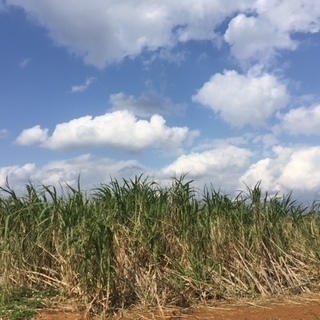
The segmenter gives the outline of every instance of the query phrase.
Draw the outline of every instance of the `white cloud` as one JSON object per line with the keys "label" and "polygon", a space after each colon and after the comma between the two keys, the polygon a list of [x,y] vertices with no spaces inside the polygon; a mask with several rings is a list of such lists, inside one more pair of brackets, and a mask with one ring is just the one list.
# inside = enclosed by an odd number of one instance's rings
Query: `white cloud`
{"label": "white cloud", "polygon": [[252,3],[251,11],[252,15],[245,12],[240,13],[230,21],[229,26],[223,38],[230,44],[233,56],[241,62],[248,60],[266,62],[272,58],[280,50],[295,50],[298,46],[298,42],[292,39],[292,35],[297,32],[308,33],[320,32],[320,4],[318,0],[298,0],[292,1],[270,0],[257,0]]}
{"label": "white cloud", "polygon": [[249,17],[241,13],[232,19],[226,32],[224,38],[229,44],[231,47],[231,52],[234,57],[241,62],[247,60],[262,61],[266,62],[275,55],[276,50],[283,49],[294,50],[297,46],[295,42],[290,37],[289,32],[284,32],[279,30],[269,21],[260,16],[256,17],[251,16]]}
{"label": "white cloud", "polygon": [[194,152],[180,156],[171,164],[162,169],[163,175],[172,177],[179,176],[186,174],[188,178],[194,178],[197,186],[202,187],[204,184],[213,183],[215,187],[234,192],[236,187],[238,187],[237,182],[245,167],[249,165],[249,161],[252,154],[251,150],[230,145],[217,145],[215,149],[213,149],[201,152]]}
{"label": "white cloud", "polygon": [[276,192],[280,192],[285,194],[293,191],[298,194],[310,197],[320,196],[320,172],[319,168],[320,158],[320,146],[310,147],[285,148],[278,146],[273,149],[274,153],[273,157],[262,159],[250,167],[240,180],[251,186],[255,185],[257,181],[261,180],[263,189],[276,193]]}
{"label": "white cloud", "polygon": [[209,81],[204,84],[197,94],[192,97],[193,101],[197,102],[209,107],[221,116],[223,120],[235,127],[242,127],[246,125],[250,125],[254,127],[266,126],[269,118],[278,110],[285,107],[289,100],[289,95],[287,92],[286,85],[274,76],[270,74],[266,73],[259,75],[250,72],[246,75],[239,74],[235,71],[224,71],[223,74],[218,73],[211,77]]}
{"label": "white cloud", "polygon": [[150,91],[137,98],[131,95],[127,95],[121,92],[110,96],[110,102],[112,106],[112,110],[121,110],[125,109],[134,113],[139,116],[151,116],[156,113],[159,114],[166,114],[179,113],[186,108],[185,106],[180,104],[174,104],[170,99],[162,97],[153,91]]}
{"label": "white cloud", "polygon": [[45,143],[45,142],[48,138],[48,129],[43,129],[38,125],[28,129],[23,130],[22,132],[16,140],[16,143],[23,145],[28,146],[41,143]]}
{"label": "white cloud", "polygon": [[235,1],[215,0],[187,0],[181,1],[161,0],[124,0],[120,1],[106,0],[97,0],[89,2],[85,0],[70,0],[66,1],[58,0],[52,1],[26,0],[7,0],[8,4],[22,7],[33,19],[48,30],[51,38],[58,44],[66,47],[71,52],[84,58],[85,62],[102,68],[107,64],[121,61],[126,57],[133,57],[145,50],[152,51],[165,48],[173,48],[179,41],[200,40],[212,40],[218,37],[215,30],[225,19],[236,12],[248,9],[252,3],[252,0],[244,0],[240,3]]}
{"label": "white cloud", "polygon": [[44,184],[58,185],[61,182],[66,182],[71,185],[76,185],[79,174],[85,188],[89,188],[102,182],[109,180],[110,177],[117,178],[123,174],[125,176],[131,177],[137,174],[141,174],[146,168],[137,161],[135,160],[116,161],[109,158],[98,158],[88,154],[83,154],[83,155],[70,159],[51,162],[36,170],[31,179],[39,181]]}
{"label": "white cloud", "polygon": [[153,148],[179,148],[183,142],[193,138],[199,134],[197,131],[191,131],[186,127],[170,127],[166,126],[164,118],[159,115],[153,115],[149,121],[145,120],[138,120],[133,114],[126,110],[121,110],[95,117],[87,116],[72,120],[66,123],[58,124],[55,129],[52,135],[48,136],[48,129],[41,129],[39,125],[23,131],[16,140],[17,144],[26,145],[39,144],[43,147],[55,150],[100,147],[110,147],[132,151],[138,151],[148,147]]}
{"label": "white cloud", "polygon": [[270,0],[269,1],[263,0],[259,0],[254,3],[258,14],[268,20],[279,30],[283,32],[288,32],[292,33],[296,32],[313,33],[320,31],[320,4],[318,0],[298,0],[292,1]]}
{"label": "white cloud", "polygon": [[93,77],[89,77],[91,78],[87,78],[84,84],[80,85],[75,85],[71,87],[71,91],[72,93],[83,92],[95,81],[95,78]]}
{"label": "white cloud", "polygon": [[280,126],[283,130],[293,135],[301,135],[299,134],[308,135],[320,135],[320,105],[315,105],[309,108],[301,107],[291,110],[283,116]]}
{"label": "white cloud", "polygon": [[103,68],[107,63],[118,62],[128,56],[135,56],[140,53],[146,48],[151,51],[163,46],[170,46],[174,43],[171,32],[174,22],[170,20],[170,11],[165,3],[154,1],[111,1],[97,0],[90,3],[86,1],[76,0],[47,2],[32,0],[27,2],[18,0],[9,0],[8,3],[21,6],[30,14],[37,19],[39,23],[48,29],[51,36],[57,43],[67,47],[71,52],[84,57],[85,62]]}
{"label": "white cloud", "polygon": [[[179,158],[172,164],[162,170],[156,170],[145,166],[135,160],[120,161],[107,158],[103,158],[95,157],[89,154],[84,154],[75,158],[63,160],[52,161],[40,167],[35,164],[31,163],[20,166],[0,167],[0,186],[4,186],[8,176],[10,186],[17,192],[21,194],[25,192],[24,185],[30,181],[36,185],[43,184],[47,186],[53,185],[59,188],[60,182],[63,186],[66,182],[73,187],[77,187],[77,180],[80,175],[82,189],[90,189],[102,183],[108,183],[110,178],[115,179],[132,178],[137,175],[143,174],[153,180],[165,186],[170,180],[172,176],[184,173],[189,170],[190,172],[186,179],[198,177],[192,186],[203,187],[205,183],[213,182],[215,186],[229,192],[233,192],[237,186],[237,178],[247,164],[251,155],[251,151],[232,146],[220,146],[215,149],[200,153],[194,153]],[[196,170],[190,171],[191,165]]]}
{"label": "white cloud", "polygon": [[232,47],[232,54],[239,59],[268,59],[274,54],[275,50],[283,49],[294,50],[298,44],[292,40],[292,35],[296,32],[311,33],[320,31],[320,6],[318,0],[297,0],[291,1],[269,0],[245,0],[241,1],[211,0],[186,0],[182,1],[162,0],[124,0],[120,1],[106,0],[96,0],[89,3],[85,0],[58,0],[54,1],[24,0],[7,0],[8,5],[20,6],[36,21],[48,30],[51,38],[58,44],[66,47],[71,52],[84,58],[86,62],[102,69],[106,64],[122,61],[126,57],[133,57],[139,54],[144,50],[153,51],[166,48],[172,48],[179,42],[185,42],[191,40],[215,40],[220,41],[220,35],[216,33],[222,22],[226,21],[237,13],[236,17],[232,18],[224,38]]}
{"label": "white cloud", "polygon": [[0,186],[4,187],[6,184],[6,180],[8,177],[9,181],[9,185],[12,186],[10,182],[16,182],[21,191],[21,189],[24,184],[30,179],[30,176],[34,171],[36,167],[34,163],[29,163],[22,166],[15,165],[15,166],[0,167]]}
{"label": "white cloud", "polygon": [[320,147],[298,147],[294,148],[274,147],[274,153],[272,157],[262,159],[251,165],[247,172],[243,173],[253,155],[250,150],[229,145],[217,145],[215,149],[209,150],[199,153],[193,153],[179,157],[176,161],[159,171],[146,167],[135,160],[120,161],[107,158],[98,158],[87,153],[75,158],[50,162],[39,168],[35,163],[28,163],[20,166],[0,167],[0,186],[4,186],[8,176],[10,186],[18,193],[24,193],[24,185],[30,181],[35,184],[54,185],[58,188],[60,183],[67,183],[72,186],[76,187],[78,178],[80,173],[82,189],[88,189],[103,183],[108,183],[111,176],[116,179],[131,178],[142,173],[154,180],[160,182],[167,182],[170,177],[188,173],[187,179],[196,179],[192,185],[202,189],[204,185],[212,183],[213,187],[218,188],[228,193],[237,193],[237,190],[244,190],[244,184],[253,187],[258,181],[262,179],[262,188],[272,194],[277,193],[286,194],[293,190],[294,194],[293,198],[299,201],[312,200],[320,196],[320,172],[319,168],[320,158]]}
{"label": "white cloud", "polygon": [[80,174],[81,185],[84,189],[88,189],[95,187],[101,183],[108,182],[110,177],[114,179],[130,178],[148,171],[148,169],[135,160],[117,161],[107,158],[98,158],[89,154],[85,154],[75,158],[50,162],[41,167],[37,167],[34,163],[30,163],[20,166],[0,167],[0,186],[4,186],[8,177],[9,185],[20,194],[25,193],[24,185],[30,181],[36,185],[41,184],[46,186],[53,185],[59,188],[61,182],[62,186],[66,183],[77,188],[77,181]]}
{"label": "white cloud", "polygon": [[250,138],[252,138],[252,143],[256,145],[257,146],[262,146],[262,149],[264,153],[264,155],[269,153],[270,149],[271,148],[276,145],[279,144],[279,139],[278,139],[276,134],[274,133],[269,133],[265,134],[260,134],[262,135],[256,134]]}

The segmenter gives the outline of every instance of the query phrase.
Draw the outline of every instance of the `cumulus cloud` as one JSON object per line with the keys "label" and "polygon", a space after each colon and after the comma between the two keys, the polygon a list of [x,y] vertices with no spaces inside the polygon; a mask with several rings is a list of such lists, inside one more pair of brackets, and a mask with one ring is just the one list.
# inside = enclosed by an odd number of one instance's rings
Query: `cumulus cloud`
{"label": "cumulus cloud", "polygon": [[207,82],[203,86],[192,98],[194,101],[211,108],[214,112],[219,113],[223,120],[235,127],[242,127],[246,125],[250,125],[254,127],[267,126],[267,121],[275,112],[286,106],[289,100],[289,96],[285,84],[283,83],[273,75],[268,73],[262,73],[260,76],[250,72],[246,75],[242,75],[233,70],[229,71],[225,70],[222,74],[216,74]]}
{"label": "cumulus cloud", "polygon": [[34,163],[30,163],[19,166],[0,167],[0,186],[4,186],[8,176],[10,185],[16,191],[20,193],[25,192],[24,185],[30,181],[35,184],[53,185],[59,188],[60,184],[65,185],[65,183],[75,187],[77,186],[77,180],[80,174],[81,186],[85,189],[89,189],[103,183],[108,183],[110,178],[117,179],[130,178],[142,174],[159,183],[164,186],[170,181],[172,176],[178,176],[188,171],[188,178],[197,178],[193,185],[203,187],[205,183],[213,182],[215,186],[229,192],[233,192],[237,186],[237,179],[247,164],[252,153],[248,150],[228,145],[219,145],[214,149],[199,153],[193,153],[180,157],[174,162],[162,170],[157,170],[145,166],[136,160],[127,160],[121,161],[108,158],[96,157],[90,154],[84,154],[74,158],[62,160],[52,161],[42,166],[38,166]]}
{"label": "cumulus cloud", "polygon": [[208,174],[212,170],[216,170],[220,171],[225,169],[229,167],[236,167],[241,168],[248,164],[249,157],[252,155],[250,151],[246,149],[233,146],[226,146],[228,147],[205,151],[201,153],[192,153],[185,155],[181,155],[176,161],[165,168],[163,170],[165,174],[178,175],[185,174],[187,173],[191,176],[202,176]]}
{"label": "cumulus cloud", "polygon": [[262,0],[257,0],[254,5],[258,15],[267,19],[279,30],[292,33],[296,32],[313,33],[320,31],[320,3],[316,0],[304,0],[290,1],[272,0],[268,1]]}
{"label": "cumulus cloud", "polygon": [[59,187],[60,183],[67,183],[75,188],[80,173],[81,184],[84,189],[89,189],[104,182],[108,183],[111,176],[116,179],[129,178],[144,173],[160,183],[167,182],[170,177],[188,173],[187,178],[196,179],[193,184],[202,188],[205,183],[211,183],[215,187],[232,194],[237,190],[244,190],[244,183],[251,187],[261,180],[263,189],[268,190],[269,194],[276,193],[285,194],[294,191],[294,198],[300,201],[313,200],[320,197],[320,173],[318,164],[320,163],[320,146],[288,148],[278,146],[273,149],[274,153],[272,157],[262,159],[251,165],[247,171],[243,173],[252,157],[250,150],[229,145],[221,146],[199,153],[192,153],[181,156],[171,164],[157,172],[143,165],[135,160],[128,160],[120,161],[107,158],[95,157],[89,154],[84,154],[75,158],[50,162],[42,166],[30,163],[5,167],[0,167],[0,186],[4,186],[8,177],[10,186],[20,193],[25,192],[24,185],[30,181],[35,184],[54,185]]}
{"label": "cumulus cloud", "polygon": [[121,92],[110,96],[110,102],[112,106],[112,110],[121,110],[125,109],[130,111],[139,116],[151,116],[156,113],[159,114],[166,114],[179,113],[185,109],[185,106],[181,104],[175,104],[169,99],[161,96],[154,91],[150,91],[137,98],[131,95],[127,95]]}
{"label": "cumulus cloud", "polygon": [[256,17],[251,16],[249,17],[241,13],[232,19],[226,32],[224,38],[229,44],[231,47],[231,53],[236,59],[242,62],[247,60],[262,61],[266,62],[267,61],[274,56],[276,49],[285,49],[292,50],[296,49],[297,45],[291,38],[289,32],[284,32],[278,29],[269,21],[260,16]]}
{"label": "cumulus cloud", "polygon": [[319,197],[320,181],[320,172],[319,168],[320,158],[320,146],[308,147],[310,146],[291,148],[286,148],[278,146],[273,148],[274,156],[272,157],[262,159],[250,166],[246,173],[239,179],[250,186],[254,185],[258,181],[262,180],[262,187],[266,190],[276,193],[278,192],[287,193],[293,191],[298,194],[310,197],[316,196]]}
{"label": "cumulus cloud", "polygon": [[320,32],[320,5],[318,0],[305,0],[289,1],[271,0],[269,1],[259,0],[252,3],[251,12],[241,12],[230,21],[228,28],[224,35],[224,39],[231,47],[231,54],[238,60],[242,62],[250,60],[267,62],[275,55],[278,50],[295,50],[298,46],[298,42],[292,39],[292,35],[297,32],[308,33]]}
{"label": "cumulus cloud", "polygon": [[41,125],[37,125],[33,127],[28,129],[23,130],[22,132],[16,140],[16,143],[21,145],[30,146],[35,144],[44,143],[47,141],[48,137],[48,129],[43,129],[39,126]]}
{"label": "cumulus cloud", "polygon": [[78,179],[80,175],[81,186],[85,189],[89,189],[95,187],[101,183],[106,182],[111,178],[118,179],[125,177],[130,178],[148,171],[147,168],[135,160],[116,161],[112,159],[95,157],[89,154],[84,154],[75,158],[50,162],[41,167],[36,166],[33,162],[19,166],[0,167],[0,186],[4,186],[8,177],[9,184],[15,191],[21,194],[25,192],[24,185],[30,181],[35,184],[42,184],[48,186],[53,185],[59,188],[60,184],[64,185],[66,183],[76,188]]}
{"label": "cumulus cloud", "polygon": [[32,128],[24,130],[15,141],[21,145],[29,145],[36,144],[49,149],[58,150],[99,147],[109,147],[131,151],[138,151],[148,147],[155,148],[179,148],[183,142],[193,138],[199,134],[197,131],[191,131],[186,127],[168,127],[163,117],[159,115],[153,115],[150,119],[150,121],[137,119],[132,113],[126,110],[119,110],[96,117],[88,116],[83,117],[72,120],[70,122],[58,124],[51,136],[48,136],[48,129],[43,129],[38,125]]}
{"label": "cumulus cloud", "polygon": [[75,85],[71,87],[71,91],[72,93],[83,92],[95,81],[95,78],[93,77],[89,77],[91,78],[87,78],[84,84],[80,85]]}
{"label": "cumulus cloud", "polygon": [[23,0],[7,0],[7,4],[21,7],[41,25],[47,29],[51,37],[55,42],[68,48],[70,52],[83,57],[86,62],[100,68],[109,63],[122,61],[125,57],[133,57],[145,50],[154,51],[164,48],[171,48],[180,41],[199,40],[211,40],[217,37],[214,30],[223,20],[234,12],[247,9],[252,0],[231,3],[223,0],[214,1],[208,0],[163,1],[151,0],[122,1],[98,0],[89,3],[84,0],[53,1]]}
{"label": "cumulus cloud", "polygon": [[97,0],[89,3],[84,0],[52,1],[26,0],[7,0],[7,5],[20,6],[37,22],[48,30],[51,38],[58,44],[66,47],[71,52],[84,58],[86,62],[102,69],[106,64],[120,61],[127,57],[133,57],[145,50],[152,51],[165,48],[172,48],[179,42],[184,42],[192,40],[216,40],[220,42],[219,28],[222,22],[226,21],[237,14],[230,22],[224,38],[231,46],[233,55],[240,60],[252,58],[256,53],[261,58],[269,58],[278,49],[294,50],[298,44],[292,40],[292,34],[296,32],[318,32],[320,28],[320,6],[318,0],[304,0],[288,1],[272,0],[268,1],[260,0],[227,1],[223,0],[187,0],[183,1],[159,0],[114,1]]}
{"label": "cumulus cloud", "polygon": [[195,179],[195,184],[200,188],[209,183],[213,183],[215,188],[221,188],[226,191],[233,193],[238,186],[237,183],[239,177],[243,172],[244,168],[249,165],[249,161],[252,155],[250,150],[231,145],[218,145],[213,149],[200,152],[193,152],[189,154],[185,154],[178,157],[174,162],[162,169],[163,175],[173,177],[187,174],[188,179],[189,178]]}
{"label": "cumulus cloud", "polygon": [[[33,163],[29,163],[22,166],[14,165],[15,166],[0,167],[0,186],[5,186],[7,178],[11,178],[14,180],[18,182],[22,182],[22,184],[26,183],[30,178],[30,176],[34,171],[36,167],[37,166]],[[10,183],[10,179],[9,180]]]}
{"label": "cumulus cloud", "polygon": [[302,107],[296,108],[291,110],[282,117],[282,122],[279,127],[290,134],[295,135],[301,135],[299,134],[308,135],[320,135],[320,105],[315,105],[311,107]]}

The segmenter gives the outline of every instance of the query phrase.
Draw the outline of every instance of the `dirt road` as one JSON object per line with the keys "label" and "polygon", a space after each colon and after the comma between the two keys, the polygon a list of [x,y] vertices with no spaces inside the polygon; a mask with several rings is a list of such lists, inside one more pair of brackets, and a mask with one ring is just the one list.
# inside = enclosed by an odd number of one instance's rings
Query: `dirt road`
{"label": "dirt road", "polygon": [[[224,320],[320,320],[320,295],[309,295],[309,296],[289,298],[285,300],[281,299],[275,299],[264,301],[256,301],[254,302],[246,301],[239,303],[226,303],[228,302],[218,303],[209,307],[198,307],[187,309],[165,309],[162,314],[157,311],[150,313],[138,309],[134,310],[126,311],[113,317],[112,320],[153,319],[168,319],[172,320],[176,319],[183,320],[201,319]],[[63,311],[46,310],[41,312],[35,319],[50,320],[80,320],[84,318],[84,315],[76,312],[70,313]]]}

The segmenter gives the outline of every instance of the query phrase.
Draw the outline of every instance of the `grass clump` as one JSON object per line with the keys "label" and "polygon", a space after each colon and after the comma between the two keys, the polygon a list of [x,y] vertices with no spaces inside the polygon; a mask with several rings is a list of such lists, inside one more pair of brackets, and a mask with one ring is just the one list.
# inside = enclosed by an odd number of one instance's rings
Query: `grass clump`
{"label": "grass clump", "polygon": [[26,194],[20,197],[8,186],[1,188],[3,195],[0,199],[0,271],[2,291],[17,287],[46,290],[51,289],[61,295],[77,299],[87,306],[88,312],[105,313],[118,308],[126,308],[134,305],[155,306],[174,305],[183,307],[213,299],[262,296],[292,292],[297,293],[317,290],[319,281],[320,237],[320,225],[319,206],[316,201],[308,208],[291,199],[291,194],[282,197],[263,194],[259,184],[232,198],[212,188],[206,188],[201,192],[192,186],[192,181],[185,181],[185,177],[172,180],[172,185],[165,188],[140,176],[122,181],[113,180],[108,184],[103,184],[89,193],[81,190],[80,184],[75,188],[68,185],[67,192],[60,194],[54,187],[44,186],[36,188],[30,184],[26,186]]}
{"label": "grass clump", "polygon": [[52,296],[55,294],[50,290],[40,291],[36,291],[26,287],[16,287],[9,290],[5,290],[2,288],[0,288],[0,320],[26,320],[31,319],[35,315],[38,310],[45,307],[44,302],[47,298]]}

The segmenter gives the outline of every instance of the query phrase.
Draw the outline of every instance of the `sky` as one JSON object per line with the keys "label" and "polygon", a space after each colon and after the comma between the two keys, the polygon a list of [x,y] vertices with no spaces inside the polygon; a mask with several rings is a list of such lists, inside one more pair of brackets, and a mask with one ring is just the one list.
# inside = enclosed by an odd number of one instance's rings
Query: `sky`
{"label": "sky", "polygon": [[76,187],[79,175],[83,189],[90,189],[114,179],[129,179],[141,174],[163,186],[174,178],[186,174],[186,181],[193,180],[194,187],[202,189],[207,185],[230,195],[261,182],[262,189],[270,194],[286,194],[290,192],[300,200],[320,198],[320,0],[93,0],[0,0],[0,186],[5,186],[7,178],[12,189],[23,192],[26,183],[49,186],[67,183]]}

